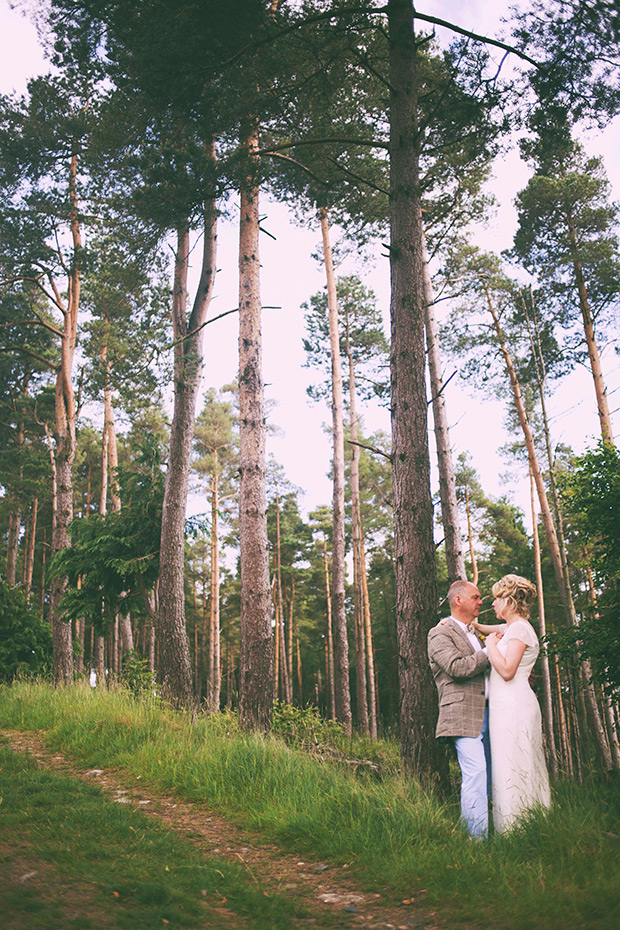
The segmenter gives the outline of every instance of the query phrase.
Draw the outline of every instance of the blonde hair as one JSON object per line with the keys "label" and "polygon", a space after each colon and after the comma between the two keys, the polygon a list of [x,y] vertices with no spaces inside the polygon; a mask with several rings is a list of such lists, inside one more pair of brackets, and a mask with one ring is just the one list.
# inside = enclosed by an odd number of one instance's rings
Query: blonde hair
{"label": "blonde hair", "polygon": [[530,615],[530,605],[537,594],[537,588],[533,583],[524,577],[513,574],[508,574],[495,583],[492,588],[493,595],[497,598],[503,598],[509,601],[514,611],[522,617],[528,619]]}

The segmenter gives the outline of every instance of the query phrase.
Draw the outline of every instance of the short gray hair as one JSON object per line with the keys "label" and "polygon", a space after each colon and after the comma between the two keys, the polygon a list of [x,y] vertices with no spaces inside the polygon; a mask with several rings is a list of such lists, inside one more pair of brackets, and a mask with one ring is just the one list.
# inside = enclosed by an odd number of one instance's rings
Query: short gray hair
{"label": "short gray hair", "polygon": [[461,579],[453,582],[448,591],[447,597],[450,605],[452,605],[457,596],[463,596],[467,593],[467,589],[471,586],[473,586],[472,583],[466,580]]}

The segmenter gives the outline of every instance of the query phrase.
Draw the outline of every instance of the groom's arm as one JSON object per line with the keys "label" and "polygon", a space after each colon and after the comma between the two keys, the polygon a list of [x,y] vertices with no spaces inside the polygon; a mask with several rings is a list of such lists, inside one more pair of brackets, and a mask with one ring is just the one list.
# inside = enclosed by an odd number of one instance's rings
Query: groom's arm
{"label": "groom's arm", "polygon": [[483,673],[489,665],[489,660],[485,651],[473,651],[469,653],[464,653],[445,630],[436,625],[428,634],[428,649],[429,659],[455,680],[465,680]]}

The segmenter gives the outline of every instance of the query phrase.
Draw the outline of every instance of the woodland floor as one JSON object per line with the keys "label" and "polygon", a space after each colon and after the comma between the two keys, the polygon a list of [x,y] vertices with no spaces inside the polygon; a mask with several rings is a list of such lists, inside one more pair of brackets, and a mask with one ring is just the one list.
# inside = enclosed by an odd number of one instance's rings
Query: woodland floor
{"label": "woodland floor", "polygon": [[[107,799],[131,805],[145,814],[158,819],[165,828],[179,832],[206,857],[228,858],[243,865],[250,881],[258,883],[269,893],[276,893],[306,907],[312,917],[292,919],[292,926],[333,929],[363,927],[372,930],[445,930],[445,925],[436,912],[424,907],[423,900],[406,899],[400,903],[382,899],[382,895],[357,888],[345,867],[295,857],[249,833],[202,806],[195,805],[148,790],[118,771],[95,769],[85,770],[58,753],[51,753],[36,734],[6,730],[2,732],[12,751],[27,754],[40,765],[72,777],[96,783]],[[35,883],[39,892],[44,891],[45,874],[36,860],[36,853],[25,848],[11,863],[9,873],[1,876],[3,885]],[[65,888],[65,905],[68,917],[78,900],[82,914],[88,897],[81,888]],[[241,930],[245,925],[243,918],[226,911],[224,900],[221,911],[222,926]]]}

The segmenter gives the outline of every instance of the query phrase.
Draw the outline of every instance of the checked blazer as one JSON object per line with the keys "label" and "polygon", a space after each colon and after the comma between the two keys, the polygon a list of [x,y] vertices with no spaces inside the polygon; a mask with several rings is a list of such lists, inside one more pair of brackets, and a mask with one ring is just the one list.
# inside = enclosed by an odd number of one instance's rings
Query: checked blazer
{"label": "checked blazer", "polygon": [[467,635],[452,621],[432,627],[428,635],[428,651],[430,666],[439,693],[439,713],[435,737],[477,737],[481,732],[485,709],[485,672],[490,665],[485,651],[475,651]]}

